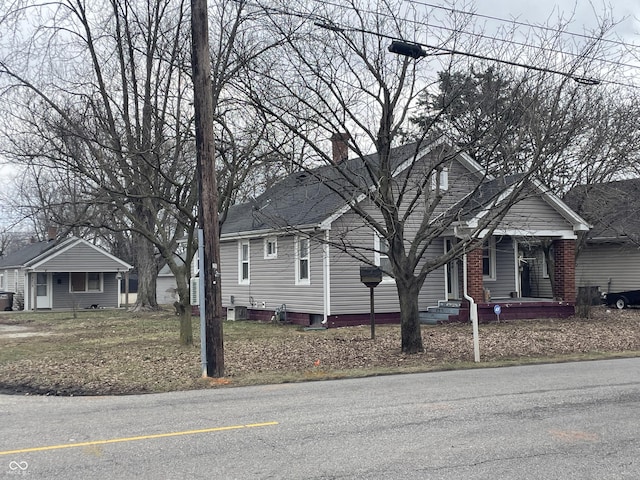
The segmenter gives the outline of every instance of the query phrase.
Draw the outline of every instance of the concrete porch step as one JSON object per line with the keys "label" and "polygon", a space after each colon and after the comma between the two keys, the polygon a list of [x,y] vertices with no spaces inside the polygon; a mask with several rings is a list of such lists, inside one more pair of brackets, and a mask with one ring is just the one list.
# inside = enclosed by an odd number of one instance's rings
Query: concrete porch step
{"label": "concrete porch step", "polygon": [[461,301],[451,301],[439,300],[437,306],[428,306],[426,312],[420,312],[420,323],[422,324],[435,325],[450,322],[448,321],[456,320],[460,311],[461,305]]}
{"label": "concrete porch step", "polygon": [[455,308],[460,308],[462,304],[462,302],[458,300],[442,300],[438,301],[438,307]]}
{"label": "concrete porch step", "polygon": [[451,315],[457,315],[460,309],[459,307],[429,306],[431,307],[427,307],[427,312],[438,313],[445,313]]}

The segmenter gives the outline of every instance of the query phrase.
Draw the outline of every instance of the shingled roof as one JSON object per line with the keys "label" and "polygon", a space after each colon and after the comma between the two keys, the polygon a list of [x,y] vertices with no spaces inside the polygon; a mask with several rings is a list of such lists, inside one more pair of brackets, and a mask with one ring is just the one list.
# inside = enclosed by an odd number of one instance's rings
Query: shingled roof
{"label": "shingled roof", "polygon": [[564,201],[579,214],[593,225],[588,237],[594,240],[631,240],[637,243],[640,239],[640,178],[580,186],[574,188],[565,195]]}
{"label": "shingled roof", "polygon": [[0,258],[0,269],[13,268],[21,268],[30,265],[35,260],[39,258],[44,254],[55,249],[68,242],[68,238],[67,240],[56,240],[42,241],[31,243],[12,253],[4,257]]}
{"label": "shingled roof", "polygon": [[[317,226],[346,205],[349,200],[355,200],[373,184],[373,179],[367,174],[366,165],[377,165],[378,154],[348,159],[336,165],[329,165],[306,171],[297,172],[289,175],[271,187],[251,202],[236,205],[231,207],[221,230],[221,235],[231,235],[244,232],[261,231],[285,228],[289,226],[304,227]],[[418,155],[420,149],[418,144],[412,143],[392,150],[390,158],[392,170]]]}

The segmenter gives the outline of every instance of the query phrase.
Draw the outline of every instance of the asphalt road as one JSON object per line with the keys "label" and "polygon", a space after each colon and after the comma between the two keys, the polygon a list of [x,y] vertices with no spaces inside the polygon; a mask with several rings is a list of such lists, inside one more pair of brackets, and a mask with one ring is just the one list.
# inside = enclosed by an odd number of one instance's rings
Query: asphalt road
{"label": "asphalt road", "polygon": [[640,479],[640,358],[605,361],[405,375],[351,380],[226,389],[140,396],[60,398],[0,395],[0,478],[89,479],[484,479]]}

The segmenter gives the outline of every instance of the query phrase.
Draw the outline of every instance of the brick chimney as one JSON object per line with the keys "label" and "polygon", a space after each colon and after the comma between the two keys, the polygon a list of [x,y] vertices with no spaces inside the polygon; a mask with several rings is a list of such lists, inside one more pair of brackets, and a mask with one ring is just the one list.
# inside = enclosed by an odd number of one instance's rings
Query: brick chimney
{"label": "brick chimney", "polygon": [[351,137],[348,133],[335,133],[331,136],[332,148],[332,157],[333,163],[337,165],[348,158],[349,149],[348,142]]}
{"label": "brick chimney", "polygon": [[50,241],[56,240],[58,231],[57,232],[57,227],[53,226],[48,226],[47,229],[47,240]]}

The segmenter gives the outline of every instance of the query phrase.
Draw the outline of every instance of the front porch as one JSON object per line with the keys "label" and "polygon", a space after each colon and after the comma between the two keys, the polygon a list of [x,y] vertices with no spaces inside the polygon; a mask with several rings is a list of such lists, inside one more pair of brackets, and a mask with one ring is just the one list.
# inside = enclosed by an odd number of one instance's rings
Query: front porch
{"label": "front porch", "polygon": [[[509,320],[543,318],[565,318],[575,314],[575,239],[563,238],[547,239],[547,249],[551,256],[551,262],[546,261],[542,240],[506,234],[489,238],[483,246],[469,252],[461,259],[455,259],[445,266],[446,300],[439,300],[438,305],[431,306],[421,313],[421,323],[435,324],[451,321],[469,321],[469,297],[478,306],[478,322],[486,322],[499,319],[494,310],[499,305],[500,320]],[[447,240],[446,249],[452,248],[452,240]],[[547,268],[549,262],[553,267]]]}

